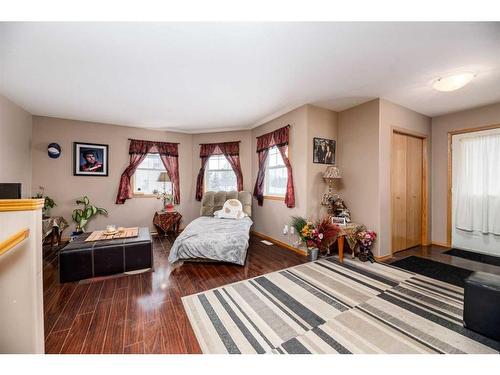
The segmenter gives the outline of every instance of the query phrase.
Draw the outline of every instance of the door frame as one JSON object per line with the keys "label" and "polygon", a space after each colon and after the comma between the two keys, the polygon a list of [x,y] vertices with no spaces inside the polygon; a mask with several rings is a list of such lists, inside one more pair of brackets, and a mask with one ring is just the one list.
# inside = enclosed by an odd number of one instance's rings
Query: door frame
{"label": "door frame", "polygon": [[456,135],[475,132],[500,128],[500,124],[492,124],[494,125],[489,125],[471,128],[467,128],[456,130],[449,131],[447,134],[447,159],[447,203],[447,227],[446,231],[447,235],[447,239],[446,246],[451,248],[452,244],[452,137]]}
{"label": "door frame", "polygon": [[391,127],[391,140],[390,153],[391,157],[390,160],[391,164],[390,169],[391,171],[390,176],[391,180],[390,187],[390,196],[391,202],[390,217],[391,227],[390,225],[391,248],[391,256],[393,256],[392,231],[392,219],[393,215],[392,210],[393,210],[392,203],[392,177],[393,173],[392,162],[393,141],[395,133],[422,139],[422,183],[421,216],[421,243],[424,247],[430,244],[429,237],[429,206],[430,202],[429,191],[429,174],[430,168],[428,151],[429,153],[428,141],[429,135],[398,127]]}

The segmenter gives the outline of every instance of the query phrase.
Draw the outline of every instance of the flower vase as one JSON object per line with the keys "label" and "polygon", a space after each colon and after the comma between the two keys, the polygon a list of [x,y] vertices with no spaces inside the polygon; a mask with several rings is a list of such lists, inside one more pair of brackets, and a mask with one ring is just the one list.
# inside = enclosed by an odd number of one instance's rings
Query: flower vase
{"label": "flower vase", "polygon": [[313,248],[308,248],[308,258],[310,261],[314,261],[318,259],[319,251],[320,250],[316,247],[311,247]]}
{"label": "flower vase", "polygon": [[373,263],[374,259],[373,253],[371,251],[371,247],[368,247],[360,245],[360,251],[358,255],[359,260],[363,262],[369,261]]}

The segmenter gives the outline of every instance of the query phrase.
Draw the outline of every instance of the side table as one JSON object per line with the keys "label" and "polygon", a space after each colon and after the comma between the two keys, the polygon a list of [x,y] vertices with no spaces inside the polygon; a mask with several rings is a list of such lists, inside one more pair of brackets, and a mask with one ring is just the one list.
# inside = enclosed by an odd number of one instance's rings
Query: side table
{"label": "side table", "polygon": [[59,216],[55,217],[47,217],[42,219],[42,226],[43,238],[44,242],[50,235],[50,240],[51,250],[56,240],[58,245],[59,245],[61,241],[61,236],[64,229],[68,227],[68,224],[64,218]]}
{"label": "side table", "polygon": [[178,235],[180,223],[182,216],[179,212],[175,211],[169,212],[171,211],[157,211],[154,216],[153,223],[157,229],[159,234],[162,232],[165,235],[172,232],[174,236]]}
{"label": "side table", "polygon": [[339,261],[343,264],[344,254],[344,243],[346,239],[349,245],[349,246],[352,251],[352,257],[355,258],[355,249],[357,245],[357,233],[361,231],[366,230],[366,227],[362,224],[350,223],[343,226],[341,226],[337,238],[337,242]]}

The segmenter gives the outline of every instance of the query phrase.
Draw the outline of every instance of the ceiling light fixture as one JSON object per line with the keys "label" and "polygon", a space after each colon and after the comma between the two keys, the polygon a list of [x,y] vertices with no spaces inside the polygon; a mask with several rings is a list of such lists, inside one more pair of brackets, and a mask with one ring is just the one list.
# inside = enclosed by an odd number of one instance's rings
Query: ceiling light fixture
{"label": "ceiling light fixture", "polygon": [[443,92],[448,92],[457,90],[463,87],[469,83],[475,76],[475,74],[471,72],[465,72],[451,75],[437,79],[433,84],[433,88],[438,91]]}

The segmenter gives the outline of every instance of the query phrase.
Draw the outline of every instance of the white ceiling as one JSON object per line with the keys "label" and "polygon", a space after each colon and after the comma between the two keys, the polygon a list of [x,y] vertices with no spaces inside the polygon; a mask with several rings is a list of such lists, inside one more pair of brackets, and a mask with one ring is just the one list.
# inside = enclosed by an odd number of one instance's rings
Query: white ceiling
{"label": "white ceiling", "polygon": [[[1,23],[0,30],[0,92],[33,114],[142,127],[193,132],[250,128],[299,106],[308,103],[340,111],[376,97],[384,98],[429,116],[433,116],[500,101],[500,23]],[[477,71],[477,77],[466,88],[450,93],[438,93],[430,85],[437,77],[461,70]]]}

